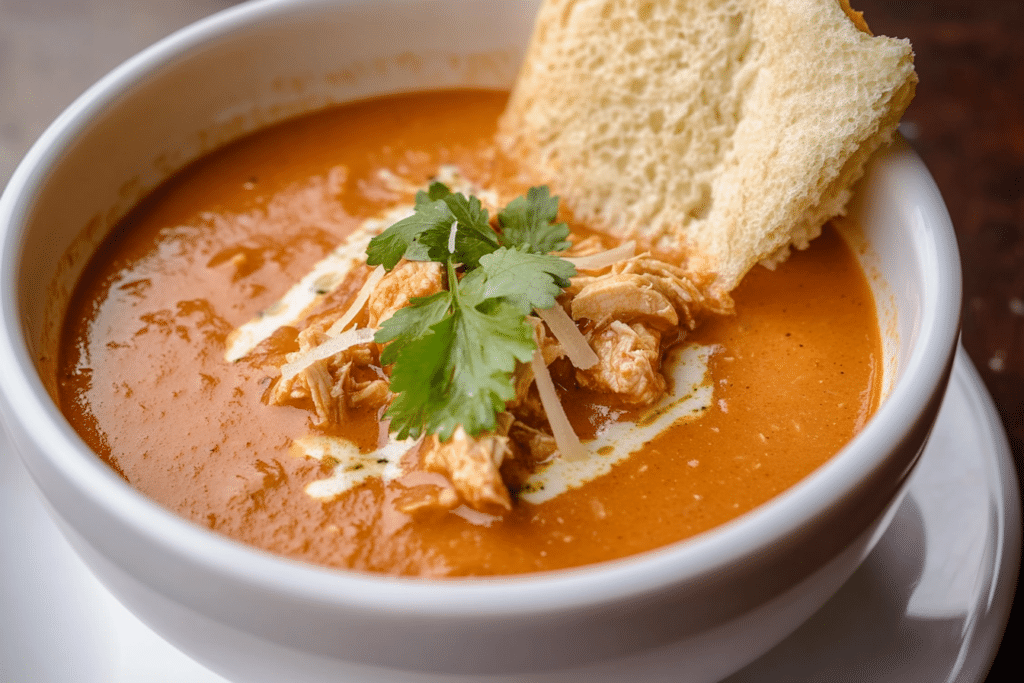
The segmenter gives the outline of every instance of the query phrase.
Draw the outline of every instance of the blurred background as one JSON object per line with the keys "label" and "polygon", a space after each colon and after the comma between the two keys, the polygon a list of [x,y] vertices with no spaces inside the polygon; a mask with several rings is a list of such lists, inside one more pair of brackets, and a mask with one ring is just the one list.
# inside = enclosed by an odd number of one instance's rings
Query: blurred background
{"label": "blurred background", "polygon": [[[920,85],[901,128],[924,159],[943,193],[958,234],[964,269],[963,343],[995,400],[1008,435],[1019,472],[1024,464],[1024,0],[851,0],[875,33],[909,38],[914,45]],[[22,155],[51,120],[96,79],[134,53],[185,24],[236,3],[225,0],[136,0],[128,4],[117,0],[0,0],[0,186],[4,185]],[[1020,680],[1020,670],[1011,668],[1009,658],[1024,642],[1024,597],[1018,599],[989,683]]]}
{"label": "blurred background", "polygon": [[[956,229],[963,263],[964,297],[962,341],[994,399],[1010,441],[1020,481],[1024,468],[1024,3],[1019,0],[852,0],[851,4],[863,13],[874,33],[909,38],[914,47],[920,81],[915,99],[905,115],[902,129],[927,164],[942,193]],[[1024,595],[1018,594],[997,660],[989,674],[988,683],[1021,680],[1021,672],[1014,656],[1024,643]]]}

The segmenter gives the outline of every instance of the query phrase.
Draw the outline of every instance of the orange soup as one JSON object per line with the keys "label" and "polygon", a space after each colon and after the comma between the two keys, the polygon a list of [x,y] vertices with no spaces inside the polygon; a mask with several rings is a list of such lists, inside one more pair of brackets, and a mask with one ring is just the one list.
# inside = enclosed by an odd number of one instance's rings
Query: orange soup
{"label": "orange soup", "polygon": [[[224,360],[229,334],[275,303],[366,219],[413,200],[406,187],[425,187],[441,167],[452,167],[476,186],[521,191],[491,143],[504,93],[463,91],[396,96],[342,106],[286,122],[229,145],[179,172],[126,217],[101,246],[81,279],[66,316],[60,364],[62,410],[87,443],[130,484],[168,509],[217,532],[288,557],[341,568],[430,577],[537,572],[609,560],[664,546],[721,524],[772,498],[821,465],[857,433],[875,408],[879,397],[880,340],[871,291],[849,247],[830,225],[807,251],[795,253],[773,273],[757,266],[734,292],[735,315],[706,315],[684,341],[689,349],[703,349],[703,391],[696,408],[596,477],[538,502],[513,494],[511,508],[499,515],[455,509],[422,516],[400,505],[418,487],[437,484],[437,473],[413,471],[389,479],[371,475],[334,493],[311,495],[311,484],[330,479],[336,461],[295,451],[300,439],[335,436],[369,453],[388,436],[379,407],[348,410],[339,424],[319,426],[306,405],[269,405],[281,355],[295,347],[294,329],[276,332],[235,363]],[[610,402],[554,371],[558,392],[573,425],[586,441],[613,423],[650,422],[650,412]],[[308,313],[348,306],[366,276],[346,278]],[[575,236],[588,236],[585,226],[573,226]]]}

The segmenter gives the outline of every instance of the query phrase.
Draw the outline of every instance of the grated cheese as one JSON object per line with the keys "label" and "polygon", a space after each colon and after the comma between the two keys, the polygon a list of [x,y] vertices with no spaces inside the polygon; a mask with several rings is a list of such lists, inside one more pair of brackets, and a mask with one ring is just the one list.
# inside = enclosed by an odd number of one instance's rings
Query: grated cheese
{"label": "grated cheese", "polygon": [[365,305],[372,291],[383,278],[386,272],[382,266],[377,266],[371,273],[358,293],[347,311],[335,321],[327,331],[327,335],[333,337],[341,333]]}
{"label": "grated cheese", "polygon": [[353,346],[371,342],[376,331],[372,328],[357,328],[345,332],[311,349],[295,359],[281,366],[281,380],[287,381],[317,362],[330,357]]}
{"label": "grated cheese", "polygon": [[588,451],[583,445],[574,431],[562,406],[556,392],[553,381],[539,349],[534,352],[532,360],[532,368],[534,372],[536,384],[542,404],[549,421],[559,451],[565,459],[576,461],[587,457]]}
{"label": "grated cheese", "polygon": [[574,322],[557,302],[552,308],[543,310],[535,309],[535,313],[546,323],[554,336],[560,343],[574,366],[581,369],[587,369],[597,364],[599,359],[584,336],[579,330]]}
{"label": "grated cheese", "polygon": [[636,246],[635,241],[628,241],[610,249],[581,257],[562,257],[567,261],[571,263],[579,270],[598,270],[613,265],[622,260],[635,256]]}

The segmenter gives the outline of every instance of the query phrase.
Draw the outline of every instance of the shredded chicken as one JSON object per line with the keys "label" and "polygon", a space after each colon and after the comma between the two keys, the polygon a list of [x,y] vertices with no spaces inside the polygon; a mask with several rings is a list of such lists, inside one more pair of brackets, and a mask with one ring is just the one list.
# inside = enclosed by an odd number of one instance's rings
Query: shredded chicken
{"label": "shredded chicken", "polygon": [[[576,276],[558,302],[583,331],[599,362],[586,370],[576,366],[566,375],[569,361],[561,360],[561,377],[573,377],[584,388],[614,394],[625,403],[641,406],[655,402],[666,392],[667,382],[660,370],[664,347],[695,327],[695,318],[708,306],[697,288],[680,269],[644,254]],[[556,454],[558,447],[537,390],[531,363],[520,363],[513,374],[516,397],[506,405],[507,412],[499,414],[496,432],[470,436],[459,426],[446,444],[429,435],[420,445],[417,468],[443,475],[447,483],[415,485],[396,500],[397,509],[415,515],[447,512],[461,505],[494,514],[512,509],[510,490],[517,491],[535,466]],[[387,375],[377,365],[373,344],[363,344],[316,362],[287,381],[279,380],[270,397],[273,404],[310,399],[320,426],[339,423],[349,407],[386,404],[390,397]],[[402,261],[375,286],[367,298],[368,323],[375,328],[414,298],[429,296],[445,288],[441,263]],[[548,366],[567,357],[565,349],[538,317],[528,316],[543,363]],[[314,322],[297,335],[301,354],[329,339],[326,322]],[[576,254],[601,250],[599,239],[581,241],[572,251]]]}
{"label": "shredded chicken", "polygon": [[654,402],[665,393],[668,384],[661,372],[661,334],[639,323],[628,325],[615,319],[590,335],[591,344],[598,356],[599,362],[596,366],[587,370],[577,370],[576,377],[582,386],[597,391],[614,393],[625,402],[637,405],[646,405]]}
{"label": "shredded chicken", "polygon": [[508,431],[511,438],[528,452],[533,462],[542,462],[553,456],[557,449],[557,445],[553,436],[548,432],[535,428],[524,422],[516,420]]}
{"label": "shredded chicken", "polygon": [[[340,424],[347,409],[365,406],[383,405],[390,395],[389,384],[384,374],[374,365],[374,354],[369,343],[348,348],[330,357],[316,361],[290,379],[279,379],[271,392],[268,401],[271,405],[281,405],[305,399],[311,400],[317,417],[316,424],[321,427]],[[308,326],[298,334],[299,351],[288,355],[286,359],[291,360],[320,345],[329,338],[326,332],[329,326],[328,321],[322,320]],[[367,369],[362,375],[370,375],[369,379],[358,379],[355,372],[359,368]]]}
{"label": "shredded chicken", "polygon": [[653,286],[649,277],[630,274],[610,274],[609,276],[596,278],[582,287],[572,301],[572,316],[574,320],[589,319],[601,326],[611,321],[644,322],[656,329],[668,330],[678,325],[679,317],[670,300]]}
{"label": "shredded chicken", "polygon": [[396,501],[396,506],[399,511],[410,515],[421,516],[432,513],[446,512],[460,505],[460,497],[454,488],[450,486],[438,486],[426,484],[414,487],[400,496]]}
{"label": "shredded chicken", "polygon": [[696,326],[696,316],[707,307],[708,303],[697,287],[680,268],[646,254],[642,254],[612,266],[612,273],[637,274],[649,278],[653,286],[670,300],[675,308],[682,324],[692,331]]}
{"label": "shredded chicken", "polygon": [[672,331],[687,332],[696,326],[696,316],[706,307],[703,296],[682,270],[645,253],[613,265],[605,274],[574,277],[568,293],[572,296],[571,311],[574,320],[591,320],[594,326],[588,337],[599,359],[597,366],[589,369],[576,369],[576,376],[581,385],[594,390],[614,393],[624,402],[636,405],[647,405],[659,399],[668,386],[661,372],[662,343]]}
{"label": "shredded chicken", "polygon": [[461,426],[456,429],[449,441],[442,443],[434,435],[428,436],[420,453],[425,469],[443,474],[447,477],[463,501],[472,508],[483,511],[496,508],[511,510],[511,501],[508,489],[503,480],[500,471],[501,464],[511,452],[510,439],[506,434],[512,418],[504,412],[499,419],[498,433],[469,436]]}
{"label": "shredded chicken", "polygon": [[572,317],[576,320],[589,319],[600,325],[611,320],[627,322],[643,321],[654,327],[665,330],[678,326],[692,330],[696,324],[696,317],[705,307],[704,297],[681,269],[644,254],[617,263],[605,274],[578,276],[572,279],[572,286],[566,291],[572,298]]}
{"label": "shredded chicken", "polygon": [[378,327],[382,321],[392,316],[394,312],[407,305],[410,299],[416,297],[425,297],[441,291],[444,287],[442,264],[434,262],[411,261],[403,259],[385,276],[369,296],[367,307],[370,327]]}
{"label": "shredded chicken", "polygon": [[[565,357],[565,352],[558,340],[548,333],[546,326],[539,318],[529,316],[525,319],[533,327],[534,339],[537,346],[541,351],[545,364],[549,365],[557,359]],[[514,412],[528,400],[530,395],[530,390],[534,383],[534,374],[530,363],[518,363],[513,375],[516,397],[507,404],[508,409]],[[538,408],[540,400],[534,395]]]}
{"label": "shredded chicken", "polygon": [[[316,425],[320,427],[339,424],[349,408],[384,405],[390,396],[388,380],[376,363],[369,343],[349,348],[330,357],[315,362],[292,378],[279,380],[270,395],[268,403],[279,405],[305,399],[311,400],[317,417]],[[403,260],[379,282],[369,295],[367,305],[370,327],[375,327],[415,297],[427,296],[443,289],[441,264]],[[328,320],[319,320],[306,327],[298,335],[299,353],[288,355],[287,359],[292,360],[330,339]]]}

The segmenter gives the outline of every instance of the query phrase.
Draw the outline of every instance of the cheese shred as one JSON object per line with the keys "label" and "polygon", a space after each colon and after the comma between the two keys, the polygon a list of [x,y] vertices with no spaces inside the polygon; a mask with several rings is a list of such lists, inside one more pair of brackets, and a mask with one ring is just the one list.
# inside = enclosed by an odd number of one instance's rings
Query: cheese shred
{"label": "cheese shred", "polygon": [[311,349],[297,358],[281,366],[281,380],[286,381],[294,377],[318,361],[325,359],[354,346],[371,342],[376,331],[372,328],[357,328],[342,333]]}
{"label": "cheese shred", "polygon": [[556,392],[554,384],[540,350],[535,350],[531,363],[536,384],[543,407],[548,418],[557,447],[563,458],[575,461],[581,460],[587,457],[587,450],[581,442],[572,427]]}
{"label": "cheese shred", "polygon": [[345,313],[336,320],[327,331],[328,335],[334,337],[341,333],[363,308],[368,300],[370,295],[382,279],[386,273],[383,266],[377,266],[369,275],[350,306]]}
{"label": "cheese shred", "polygon": [[574,322],[558,303],[550,309],[535,309],[535,313],[543,320],[564,349],[570,361],[576,367],[582,369],[589,369],[598,363],[598,357]]}
{"label": "cheese shred", "polygon": [[636,250],[636,241],[627,241],[611,249],[579,257],[562,257],[566,261],[572,263],[579,270],[599,270],[611,266],[618,262],[635,256]]}

